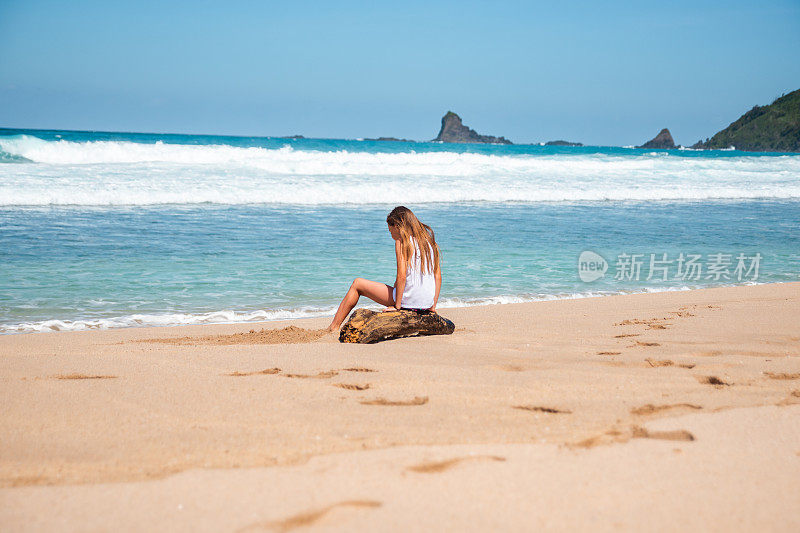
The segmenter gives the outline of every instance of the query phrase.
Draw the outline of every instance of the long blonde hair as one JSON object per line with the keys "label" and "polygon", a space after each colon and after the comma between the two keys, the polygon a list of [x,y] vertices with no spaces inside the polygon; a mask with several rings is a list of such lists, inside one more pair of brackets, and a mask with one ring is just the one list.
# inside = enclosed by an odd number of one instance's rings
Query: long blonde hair
{"label": "long blonde hair", "polygon": [[421,267],[423,273],[438,272],[440,268],[440,255],[438,245],[436,244],[434,232],[432,228],[420,222],[409,208],[402,206],[396,206],[387,217],[387,224],[398,229],[399,233],[403,256],[407,262],[410,261],[415,252],[411,237],[418,243],[421,256]]}

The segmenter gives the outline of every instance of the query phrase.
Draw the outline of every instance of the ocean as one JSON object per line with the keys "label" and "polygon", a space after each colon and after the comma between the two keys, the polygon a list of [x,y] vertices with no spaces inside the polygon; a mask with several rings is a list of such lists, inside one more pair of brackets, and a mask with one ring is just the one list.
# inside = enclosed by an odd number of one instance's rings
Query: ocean
{"label": "ocean", "polygon": [[553,147],[533,145],[458,145],[426,143],[0,129],[0,333],[15,333],[256,321],[331,315],[354,277],[394,283],[394,248],[384,220],[393,206],[406,205],[435,230],[442,253],[443,283],[439,307],[502,303],[800,280],[800,154],[750,153],[736,151],[648,150],[613,147]]}

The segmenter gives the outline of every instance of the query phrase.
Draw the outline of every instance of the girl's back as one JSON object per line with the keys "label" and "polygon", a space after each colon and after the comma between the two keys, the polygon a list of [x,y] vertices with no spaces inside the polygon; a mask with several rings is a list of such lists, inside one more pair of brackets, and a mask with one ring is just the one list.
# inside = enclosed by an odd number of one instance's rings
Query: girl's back
{"label": "girl's back", "polygon": [[[413,237],[409,237],[414,247],[415,253],[407,263],[406,282],[401,303],[404,308],[425,309],[429,308],[433,305],[435,296],[435,278],[433,269],[427,272],[423,272],[422,260],[420,250],[417,242]],[[433,258],[433,250],[430,244],[428,244],[429,253],[431,258]],[[395,298],[397,294],[392,294]]]}

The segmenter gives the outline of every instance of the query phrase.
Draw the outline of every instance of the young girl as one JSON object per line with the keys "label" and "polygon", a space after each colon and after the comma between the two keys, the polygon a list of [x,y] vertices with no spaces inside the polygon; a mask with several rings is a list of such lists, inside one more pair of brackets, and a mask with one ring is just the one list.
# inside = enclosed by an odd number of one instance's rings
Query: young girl
{"label": "young girl", "polygon": [[432,229],[418,220],[411,210],[403,206],[398,206],[391,211],[386,219],[389,232],[394,240],[397,265],[397,273],[394,286],[360,278],[356,278],[342,301],[329,327],[329,331],[337,331],[346,317],[357,303],[361,295],[365,296],[386,307],[385,311],[409,309],[421,312],[435,312],[441,286],[440,255]]}

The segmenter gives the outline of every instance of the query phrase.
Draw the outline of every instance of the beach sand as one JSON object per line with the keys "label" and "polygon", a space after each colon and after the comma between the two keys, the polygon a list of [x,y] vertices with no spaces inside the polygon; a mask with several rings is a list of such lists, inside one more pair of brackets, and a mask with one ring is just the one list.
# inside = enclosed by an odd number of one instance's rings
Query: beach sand
{"label": "beach sand", "polygon": [[330,318],[264,323],[0,336],[2,410],[0,414],[0,528],[4,531],[185,531],[396,530],[527,531],[543,527],[560,530],[657,530],[796,531],[800,529],[800,282],[440,310],[457,325],[454,335],[403,339],[372,345],[347,345],[318,332]]}

